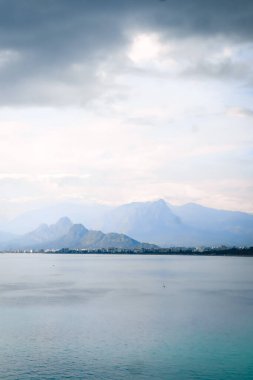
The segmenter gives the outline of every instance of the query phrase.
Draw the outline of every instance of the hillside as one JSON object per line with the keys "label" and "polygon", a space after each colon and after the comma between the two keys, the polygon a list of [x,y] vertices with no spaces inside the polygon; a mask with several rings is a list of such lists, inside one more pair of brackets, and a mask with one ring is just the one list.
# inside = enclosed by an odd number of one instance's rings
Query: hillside
{"label": "hillside", "polygon": [[156,246],[140,242],[124,234],[112,233],[106,234],[100,231],[89,230],[81,224],[73,224],[69,218],[65,217],[60,219],[57,223],[49,226],[47,224],[43,224],[36,229],[18,238],[11,240],[7,243],[1,244],[1,249],[11,250],[50,249],[57,249],[66,248],[77,249],[88,248],[92,249],[105,248],[125,248],[129,249],[138,248],[151,248]]}

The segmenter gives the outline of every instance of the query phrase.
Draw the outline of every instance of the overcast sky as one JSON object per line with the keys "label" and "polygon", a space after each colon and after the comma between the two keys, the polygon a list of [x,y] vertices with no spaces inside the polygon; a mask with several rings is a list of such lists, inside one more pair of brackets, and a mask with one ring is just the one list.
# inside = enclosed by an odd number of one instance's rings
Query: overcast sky
{"label": "overcast sky", "polygon": [[132,201],[162,198],[176,204],[195,202],[212,207],[253,212],[253,0],[24,0],[0,0],[0,208],[2,216],[9,216],[29,208],[53,201],[76,200],[118,204]]}

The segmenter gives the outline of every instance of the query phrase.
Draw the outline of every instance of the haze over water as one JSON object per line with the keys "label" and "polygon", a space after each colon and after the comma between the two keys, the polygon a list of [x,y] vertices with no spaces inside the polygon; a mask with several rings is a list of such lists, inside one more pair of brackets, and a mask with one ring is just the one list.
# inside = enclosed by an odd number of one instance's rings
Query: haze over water
{"label": "haze over water", "polygon": [[0,378],[6,380],[44,379],[48,380],[69,379],[221,379],[253,379],[252,349],[253,345],[253,259],[235,257],[127,256],[2,254],[0,258]]}

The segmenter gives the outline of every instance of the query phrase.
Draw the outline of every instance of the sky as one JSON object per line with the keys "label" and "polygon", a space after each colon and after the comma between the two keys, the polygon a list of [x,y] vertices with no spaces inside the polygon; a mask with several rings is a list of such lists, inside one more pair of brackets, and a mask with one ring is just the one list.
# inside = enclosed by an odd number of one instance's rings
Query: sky
{"label": "sky", "polygon": [[193,202],[216,208],[253,212],[253,0],[12,0],[0,0],[0,217],[8,218],[29,209],[53,202],[71,201],[116,204],[162,198],[174,204]]}

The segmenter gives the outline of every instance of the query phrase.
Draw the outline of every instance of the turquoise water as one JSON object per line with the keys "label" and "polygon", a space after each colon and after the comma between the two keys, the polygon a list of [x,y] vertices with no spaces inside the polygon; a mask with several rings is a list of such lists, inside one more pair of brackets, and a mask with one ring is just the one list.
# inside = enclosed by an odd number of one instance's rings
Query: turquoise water
{"label": "turquoise water", "polygon": [[1,254],[0,259],[0,379],[9,380],[51,379],[179,379],[224,380],[233,379],[248,380],[253,379],[253,258],[225,257],[154,256],[34,255]]}

